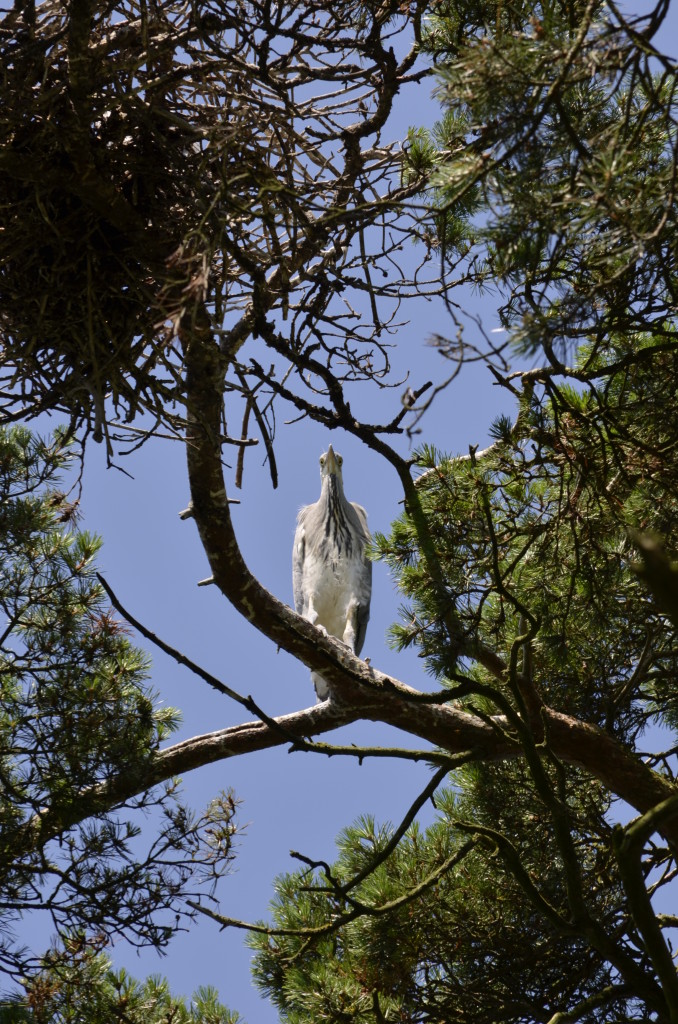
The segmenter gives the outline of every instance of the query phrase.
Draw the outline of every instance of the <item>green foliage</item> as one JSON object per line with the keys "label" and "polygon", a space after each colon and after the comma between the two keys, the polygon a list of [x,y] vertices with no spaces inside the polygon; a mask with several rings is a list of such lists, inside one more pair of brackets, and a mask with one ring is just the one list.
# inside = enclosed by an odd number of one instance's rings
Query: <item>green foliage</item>
{"label": "green foliage", "polygon": [[[123,629],[103,607],[102,590],[94,577],[94,560],[100,546],[99,538],[69,528],[75,512],[60,492],[42,490],[68,458],[56,438],[53,449],[21,430],[0,436],[0,493],[2,502],[0,524],[0,603],[7,623],[0,652],[3,688],[16,714],[25,717],[32,708],[30,733],[6,743],[15,752],[13,784],[35,808],[56,797],[67,801],[74,792],[114,771],[124,758],[148,759],[162,735],[177,724],[174,712],[154,712],[151,697],[141,685],[148,672],[148,658],[130,644]],[[50,465],[49,472],[40,464],[44,459]],[[17,718],[7,724],[15,728]]]}
{"label": "green foliage", "polygon": [[[393,627],[393,638],[398,647],[417,645],[435,674],[453,682],[462,671],[449,640],[449,614],[452,610],[470,658],[481,645],[490,646],[510,663],[514,654],[522,665],[519,640],[529,629],[532,672],[539,678],[542,697],[552,706],[628,736],[658,710],[664,720],[674,722],[677,707],[669,688],[664,686],[658,703],[658,682],[676,670],[675,632],[636,575],[630,530],[676,535],[675,464],[666,453],[678,429],[667,380],[678,380],[678,365],[673,355],[664,355],[660,377],[655,364],[642,362],[626,369],[622,379],[609,382],[604,396],[559,385],[551,400],[533,390],[524,406],[518,434],[505,421],[497,425],[495,444],[481,456],[443,460],[437,453],[421,452],[421,466],[433,466],[422,475],[417,495],[434,557],[422,557],[418,521],[406,512],[394,526],[391,538],[377,538],[378,551],[394,572],[400,589],[411,601],[402,624]],[[630,673],[651,643],[653,654],[643,677],[627,687]],[[633,436],[651,436],[652,441],[633,446]],[[510,700],[514,682],[507,678],[505,696]]]}
{"label": "green foliage", "polygon": [[[160,741],[177,728],[177,711],[158,705],[147,685],[149,658],[130,642],[126,629],[113,615],[94,571],[100,539],[75,529],[76,508],[57,487],[59,473],[69,468],[70,452],[59,433],[48,443],[19,428],[0,433],[0,608],[4,625],[0,639],[0,898],[0,969],[14,976],[33,975],[38,961],[13,940],[12,923],[34,910],[47,911],[49,924],[58,937],[78,932],[107,939],[117,934],[138,945],[165,946],[187,913],[180,900],[211,889],[230,864],[235,802],[230,793],[217,798],[201,816],[181,804],[175,784],[152,787],[154,763]],[[149,843],[142,842],[139,812],[154,808],[157,833]],[[122,780],[126,782],[117,799],[104,796]]]}
{"label": "green foliage", "polygon": [[5,1024],[105,1024],[118,1020],[131,1024],[234,1024],[241,1018],[221,1004],[216,991],[208,987],[198,988],[190,1001],[172,995],[166,980],[153,975],[140,984],[124,970],[112,971],[110,959],[92,944],[83,941],[81,937],[71,936],[66,941],[63,948],[51,950],[45,958],[43,969],[27,986],[26,996],[0,1007],[0,1023]]}
{"label": "green foliage", "polygon": [[[556,352],[562,360],[588,332],[596,349],[606,351],[613,333],[651,331],[663,336],[675,308],[676,275],[674,182],[676,134],[676,65],[653,47],[664,12],[660,5],[643,19],[624,19],[601,4],[572,3],[460,4],[444,2],[435,6],[427,42],[440,68],[440,93],[450,131],[433,176],[452,218],[469,193],[477,196],[478,218],[473,247],[464,253],[467,281],[500,288],[504,298],[500,312],[502,323],[512,330],[514,343],[523,353]],[[457,271],[460,255],[452,245],[448,256]],[[440,203],[435,203],[434,218],[438,222]]]}
{"label": "green foliage", "polygon": [[422,238],[430,248],[437,248],[441,245],[448,251],[466,257],[477,237],[472,218],[479,208],[481,198],[479,189],[470,188],[458,197],[453,207],[449,204],[447,189],[440,186],[439,164],[449,158],[450,153],[457,152],[469,130],[469,122],[466,113],[448,110],[432,129],[410,128],[408,132],[404,168],[406,182],[427,179],[430,183],[429,192],[434,225],[434,231],[423,230]]}
{"label": "green foliage", "polygon": [[[572,924],[567,899],[569,866],[559,855],[552,816],[543,804],[536,806],[528,772],[515,765],[508,770],[485,767],[466,770],[454,778],[463,796],[448,788],[437,795],[438,820],[424,832],[414,825],[389,859],[379,859],[392,831],[364,818],[338,837],[338,860],[330,867],[284,876],[276,881],[272,934],[254,936],[255,977],[262,989],[271,995],[285,1021],[296,1024],[312,1020],[381,1022],[385,1020],[440,1021],[546,1020],[561,1005],[580,1001],[590,987],[604,989],[614,983],[615,969],[587,946],[585,928]],[[569,810],[575,840],[583,851],[579,887],[597,921],[615,927],[619,920],[621,888],[607,844],[609,828],[600,816],[601,795],[578,782]],[[634,1019],[621,991],[608,1007],[618,1021]],[[367,871],[367,877],[356,884],[352,881]],[[632,949],[626,957],[633,968]]]}

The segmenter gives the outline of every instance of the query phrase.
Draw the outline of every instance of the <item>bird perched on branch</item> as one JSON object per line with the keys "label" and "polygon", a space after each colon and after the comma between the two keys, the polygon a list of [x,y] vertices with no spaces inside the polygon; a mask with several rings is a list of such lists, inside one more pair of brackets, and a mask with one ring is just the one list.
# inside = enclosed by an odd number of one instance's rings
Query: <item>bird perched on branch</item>
{"label": "bird perched on branch", "polygon": [[[365,552],[370,540],[365,509],[356,503],[348,502],[344,495],[342,475],[342,457],[330,447],[320,458],[321,494],[318,501],[301,509],[298,516],[293,553],[293,586],[296,611],[310,622],[343,642],[358,656],[363,646],[370,611],[372,566]],[[311,675],[319,701],[330,697],[330,687],[320,674],[312,671]]]}

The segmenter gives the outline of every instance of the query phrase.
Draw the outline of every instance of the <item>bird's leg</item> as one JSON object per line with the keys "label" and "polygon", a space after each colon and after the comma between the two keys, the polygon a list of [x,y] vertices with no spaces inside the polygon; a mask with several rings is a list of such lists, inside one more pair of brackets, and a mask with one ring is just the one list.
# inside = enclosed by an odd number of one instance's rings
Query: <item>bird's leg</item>
{"label": "bird's leg", "polygon": [[318,623],[318,613],[313,604],[313,597],[312,594],[309,598],[306,612],[304,617],[313,625],[325,635],[328,635],[326,629],[323,625]]}
{"label": "bird's leg", "polygon": [[355,651],[356,640],[357,636],[357,620],[359,607],[359,603],[355,600],[351,600],[347,610],[346,623],[342,639],[344,643],[353,651]]}
{"label": "bird's leg", "polygon": [[[311,671],[311,677],[316,693],[318,702],[323,702],[331,697],[329,686],[321,675],[315,671]],[[318,623],[318,613],[314,606],[313,598],[313,594],[309,594],[307,604],[304,613],[304,618],[308,621],[325,636],[327,636],[327,630],[322,624]]]}

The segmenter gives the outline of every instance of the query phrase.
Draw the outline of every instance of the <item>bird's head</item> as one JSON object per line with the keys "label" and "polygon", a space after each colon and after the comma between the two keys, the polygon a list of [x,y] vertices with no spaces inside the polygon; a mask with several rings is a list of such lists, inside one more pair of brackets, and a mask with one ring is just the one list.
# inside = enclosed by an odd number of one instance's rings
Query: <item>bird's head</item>
{"label": "bird's head", "polygon": [[343,459],[341,455],[334,452],[332,445],[330,444],[327,451],[320,456],[320,464],[321,480],[335,478],[338,482],[342,482],[342,468]]}

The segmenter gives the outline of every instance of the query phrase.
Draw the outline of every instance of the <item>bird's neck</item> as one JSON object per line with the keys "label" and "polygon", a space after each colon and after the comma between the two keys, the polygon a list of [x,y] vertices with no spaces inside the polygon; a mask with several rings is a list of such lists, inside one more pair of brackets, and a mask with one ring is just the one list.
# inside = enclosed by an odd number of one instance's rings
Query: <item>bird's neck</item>
{"label": "bird's neck", "polygon": [[344,497],[342,483],[336,476],[328,476],[323,479],[321,490],[321,496],[320,500],[328,502],[334,500],[342,501]]}

